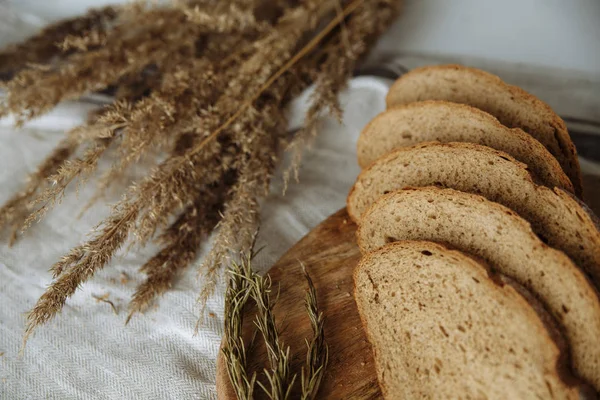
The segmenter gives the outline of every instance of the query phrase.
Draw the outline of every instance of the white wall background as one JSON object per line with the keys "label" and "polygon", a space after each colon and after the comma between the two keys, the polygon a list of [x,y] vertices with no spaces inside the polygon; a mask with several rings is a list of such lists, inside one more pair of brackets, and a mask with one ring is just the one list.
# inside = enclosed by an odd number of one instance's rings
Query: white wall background
{"label": "white wall background", "polygon": [[[409,52],[413,53],[470,56],[581,71],[600,75],[600,0],[405,0],[405,7],[403,15],[387,36],[388,40],[383,42],[381,48],[387,52]],[[119,0],[6,0],[17,10],[29,12],[48,20],[80,14],[88,7],[99,7]]]}
{"label": "white wall background", "polygon": [[473,56],[510,62],[534,64],[596,73],[600,73],[600,0],[408,0],[406,4],[404,14],[388,35],[396,40],[388,45],[392,48],[413,52]]}

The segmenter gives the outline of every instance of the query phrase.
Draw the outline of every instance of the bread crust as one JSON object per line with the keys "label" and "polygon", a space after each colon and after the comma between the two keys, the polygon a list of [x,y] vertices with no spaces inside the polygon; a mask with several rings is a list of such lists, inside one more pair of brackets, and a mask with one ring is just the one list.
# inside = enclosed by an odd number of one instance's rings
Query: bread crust
{"label": "bread crust", "polygon": [[[357,141],[357,155],[359,166],[364,169],[387,152],[400,147],[410,146],[418,143],[437,140],[443,142],[469,142],[485,145],[506,152],[529,167],[540,179],[543,184],[551,188],[556,186],[570,192],[574,193],[573,185],[554,156],[538,141],[519,128],[509,128],[503,125],[492,115],[471,106],[439,100],[425,100],[392,107],[379,114],[364,127]],[[428,123],[435,119],[435,126],[452,126],[455,131],[451,132],[435,130],[430,126],[410,120],[416,115],[427,116]],[[397,123],[398,119],[403,120],[405,125],[415,129],[408,134],[399,131],[401,126],[390,124]],[[454,125],[470,123],[472,131],[467,133]],[[376,145],[382,146],[382,139],[389,141],[376,152]],[[476,131],[476,126],[483,126],[486,132]],[[448,121],[447,117],[450,113],[456,120]],[[410,139],[404,138],[405,135],[410,135]]]}
{"label": "bread crust", "polygon": [[[563,390],[564,398],[574,399],[578,398],[577,382],[569,374],[564,355],[567,350],[564,346],[564,340],[555,328],[546,324],[553,322],[548,321],[549,316],[537,305],[532,305],[527,297],[523,295],[519,288],[515,288],[511,285],[503,285],[508,280],[500,278],[483,280],[480,284],[489,285],[489,289],[501,291],[506,300],[520,308],[524,314],[528,315],[531,323],[532,334],[542,336],[545,343],[544,349],[550,353],[550,359],[554,360],[547,367],[554,372],[553,381],[564,383]],[[376,342],[369,325],[368,311],[364,309],[357,283],[363,270],[380,258],[392,253],[396,257],[401,257],[396,253],[401,252],[403,257],[410,256],[410,253],[419,253],[426,250],[435,255],[440,253],[455,260],[463,265],[465,269],[472,269],[481,273],[490,273],[489,267],[479,259],[468,254],[451,249],[441,244],[424,241],[402,241],[391,243],[370,253],[365,254],[354,271],[353,276],[355,297],[360,317],[368,339],[372,345],[376,361],[378,358]],[[377,375],[385,398],[395,399],[383,380],[384,372],[381,363],[375,362]]]}
{"label": "bread crust", "polygon": [[[547,246],[536,237],[528,223],[508,208],[477,195],[469,194],[450,189],[425,187],[403,189],[383,196],[370,207],[363,218],[357,232],[358,246],[364,254],[385,244],[384,238],[391,234],[392,241],[409,239],[418,240],[445,241],[461,250],[471,252],[486,259],[497,271],[513,278],[541,299],[555,318],[559,320],[571,347],[574,368],[579,376],[591,383],[596,389],[600,390],[600,303],[597,292],[584,274],[561,252]],[[447,208],[443,215],[436,215],[431,219],[428,213]],[[399,210],[395,216],[392,210]]]}
{"label": "bread crust", "polygon": [[[477,90],[478,98],[484,97],[488,101],[494,95],[505,94],[520,112],[526,112],[543,117],[544,129],[540,129],[526,126],[525,118],[504,118],[489,109],[483,109],[495,116],[504,124],[510,127],[519,127],[539,140],[557,159],[573,183],[577,195],[582,198],[582,178],[576,149],[568,133],[565,122],[556,114],[548,104],[517,86],[508,84],[496,75],[474,68],[452,64],[416,68],[401,76],[391,87],[386,98],[386,104],[390,107],[394,105],[419,100],[430,99],[459,100],[458,93],[467,91],[464,84],[460,86],[453,86],[456,82],[455,78],[463,82],[466,77],[475,78],[478,82],[482,82],[491,90],[487,94],[481,90]],[[430,91],[426,93],[413,90],[408,94],[403,92],[403,87],[413,80],[422,78],[436,82],[436,87],[452,87],[452,95],[440,99],[436,93]],[[474,101],[470,105],[480,108],[484,102]],[[451,79],[442,75],[451,73],[455,77]]]}
{"label": "bread crust", "polygon": [[558,188],[552,189],[537,184],[536,179],[525,165],[503,152],[481,145],[463,142],[453,143],[426,142],[409,147],[399,148],[383,156],[361,172],[349,193],[346,204],[351,219],[358,224],[366,202],[376,200],[384,187],[388,191],[399,189],[405,186],[428,186],[437,185],[480,195],[509,207],[531,223],[536,233],[542,237],[552,246],[563,251],[593,278],[596,285],[600,289],[600,234],[595,221],[597,217],[574,196]]}

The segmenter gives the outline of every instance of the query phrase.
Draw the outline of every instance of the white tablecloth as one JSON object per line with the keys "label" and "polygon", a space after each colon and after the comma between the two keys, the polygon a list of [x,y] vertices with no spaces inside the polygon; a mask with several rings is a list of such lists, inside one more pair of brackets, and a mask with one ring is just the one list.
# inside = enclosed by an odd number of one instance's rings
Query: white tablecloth
{"label": "white tablecloth", "polygon": [[[74,217],[91,190],[83,189],[79,200],[71,195],[12,248],[0,244],[0,353],[0,399],[206,399],[215,397],[215,364],[222,328],[222,284],[208,304],[209,318],[196,337],[193,332],[198,314],[196,299],[198,288],[194,268],[189,269],[169,293],[161,298],[158,307],[124,325],[127,302],[142,277],[136,270],[156,249],[143,249],[118,258],[89,282],[68,302],[61,315],[47,326],[41,328],[30,341],[22,358],[18,357],[26,311],[31,308],[50,280],[47,268],[72,246],[80,242],[88,231],[107,211],[105,206],[97,206],[78,221]],[[300,175],[300,183],[291,185],[284,198],[281,177],[276,178],[270,196],[263,206],[263,221],[259,245],[266,245],[254,264],[263,271],[313,227],[344,205],[346,194],[359,170],[355,160],[355,142],[361,128],[384,107],[384,85],[360,77],[352,83],[351,96],[345,96],[346,114],[343,126],[327,121],[311,152],[306,155]],[[6,126],[0,127],[0,201],[6,200],[19,186],[25,176],[52,147],[72,120],[82,120],[82,107],[71,105],[36,123],[34,127],[17,132]],[[115,316],[109,305],[93,298],[107,294],[120,312]],[[291,120],[295,124],[301,120],[301,106]],[[122,271],[130,278],[126,284],[121,283]]]}

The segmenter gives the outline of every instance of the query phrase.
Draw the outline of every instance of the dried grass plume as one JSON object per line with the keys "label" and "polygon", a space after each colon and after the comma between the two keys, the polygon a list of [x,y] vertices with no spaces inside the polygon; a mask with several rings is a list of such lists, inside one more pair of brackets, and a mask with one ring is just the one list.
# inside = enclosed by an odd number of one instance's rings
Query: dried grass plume
{"label": "dried grass plume", "polygon": [[[162,249],[140,268],[147,279],[138,287],[130,303],[128,318],[147,309],[148,305],[171,287],[175,278],[196,261],[201,244],[209,234],[214,233],[214,246],[198,268],[204,279],[198,296],[202,304],[211,295],[230,253],[249,252],[260,218],[260,201],[267,196],[272,176],[285,149],[293,153],[286,180],[296,172],[302,153],[317,132],[317,119],[327,111],[339,116],[338,94],[379,35],[389,26],[399,11],[400,1],[385,0],[235,0],[215,3],[207,0],[189,0],[163,5],[138,3],[92,11],[82,17],[56,23],[36,37],[0,52],[0,76],[6,95],[0,104],[0,117],[11,113],[20,124],[49,111],[59,103],[95,91],[115,96],[114,103],[90,118],[87,123],[65,134],[65,138],[30,176],[22,189],[0,207],[0,229],[11,241],[17,240],[20,229],[35,224],[87,179],[98,179],[97,202],[130,169],[143,162],[153,165],[145,178],[133,182],[107,218],[100,222],[87,241],[71,250],[51,267],[54,280],[28,315],[25,339],[60,312],[68,298],[98,271],[108,266],[116,252],[130,243],[142,245],[157,239]],[[284,109],[289,101],[314,82],[315,94],[304,129],[289,137]],[[273,344],[273,380],[271,393],[279,393],[294,380],[284,368],[285,350],[277,349],[273,338],[264,337]],[[320,360],[308,364],[301,379],[306,398],[313,398],[310,387],[318,386]],[[322,316],[309,307],[316,338],[322,330]],[[96,177],[101,160],[115,159],[109,170]],[[324,353],[322,342],[310,343],[311,352]],[[251,387],[252,378],[234,377],[243,386]],[[264,336],[271,330],[262,322]],[[243,297],[230,302],[248,301]],[[268,301],[258,296],[253,301]]]}

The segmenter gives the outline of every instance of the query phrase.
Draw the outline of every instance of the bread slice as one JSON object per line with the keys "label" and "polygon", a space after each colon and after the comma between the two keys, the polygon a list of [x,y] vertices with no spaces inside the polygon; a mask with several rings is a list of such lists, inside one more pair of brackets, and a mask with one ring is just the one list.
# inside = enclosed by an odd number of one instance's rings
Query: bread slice
{"label": "bread slice", "polygon": [[355,290],[354,295],[365,330],[373,348],[378,379],[386,399],[438,399],[459,398],[514,399],[578,399],[578,389],[566,383],[561,368],[560,347],[534,308],[512,287],[489,277],[486,268],[472,258],[434,243],[404,241],[390,244],[363,257],[354,273]]}
{"label": "bread slice", "polygon": [[547,104],[518,87],[506,84],[499,77],[477,69],[456,65],[441,65],[414,69],[401,77],[392,85],[386,99],[388,107],[423,100],[445,100],[474,106],[495,116],[503,124],[512,128],[521,128],[539,141],[555,156],[574,185],[576,193],[580,196],[582,189],[581,174],[575,146],[571,140],[564,122]]}
{"label": "bread slice", "polygon": [[480,195],[509,207],[531,223],[534,231],[553,247],[563,251],[579,266],[589,273],[600,289],[600,232],[596,226],[592,212],[581,206],[574,197],[557,188],[553,190],[536,184],[526,166],[504,153],[485,146],[468,143],[448,143],[430,142],[398,149],[382,157],[360,174],[348,197],[347,207],[350,217],[357,223],[364,211],[383,194],[409,186],[442,186]]}
{"label": "bread slice", "polygon": [[558,187],[574,193],[573,185],[558,162],[541,143],[520,129],[516,128],[511,129],[501,124],[495,117],[476,108],[461,104],[442,101],[421,101],[391,108],[375,117],[362,131],[357,141],[357,155],[359,164],[363,169],[383,155],[397,148],[429,141],[452,142],[469,142],[485,145],[506,152],[518,160],[528,165],[529,169],[537,175],[543,184],[551,188]]}
{"label": "bread slice", "polygon": [[597,292],[580,269],[563,253],[547,246],[534,234],[529,224],[512,210],[477,195],[446,189],[429,187],[395,191],[381,197],[364,213],[357,234],[358,244],[363,254],[398,240],[427,240],[444,243],[458,250],[468,252],[484,259],[495,270],[516,280],[539,298],[560,324],[570,345],[574,370],[582,378],[590,382],[596,390],[600,390],[600,303]]}

